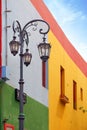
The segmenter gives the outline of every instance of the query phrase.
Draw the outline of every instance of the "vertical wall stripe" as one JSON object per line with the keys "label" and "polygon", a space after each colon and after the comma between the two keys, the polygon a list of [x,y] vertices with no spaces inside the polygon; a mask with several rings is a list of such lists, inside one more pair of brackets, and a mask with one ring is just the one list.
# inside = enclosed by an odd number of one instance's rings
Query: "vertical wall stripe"
{"label": "vertical wall stripe", "polygon": [[48,88],[48,72],[49,74],[48,69],[48,62],[46,62],[46,88]]}
{"label": "vertical wall stripe", "polygon": [[1,70],[2,62],[2,55],[1,57],[2,51],[2,0],[0,0],[0,78],[1,76],[1,71],[2,69]]}
{"label": "vertical wall stripe", "polygon": [[46,63],[42,61],[42,86],[45,87],[46,87]]}
{"label": "vertical wall stripe", "polygon": [[46,88],[48,88],[48,62],[42,62],[42,86]]}

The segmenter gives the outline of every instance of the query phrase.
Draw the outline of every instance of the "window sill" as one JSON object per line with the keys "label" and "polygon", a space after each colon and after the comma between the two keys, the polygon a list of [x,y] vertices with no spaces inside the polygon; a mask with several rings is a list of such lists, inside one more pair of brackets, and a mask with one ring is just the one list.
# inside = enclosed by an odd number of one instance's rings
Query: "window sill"
{"label": "window sill", "polygon": [[60,101],[65,104],[68,103],[69,103],[69,98],[64,95],[62,96],[60,96]]}

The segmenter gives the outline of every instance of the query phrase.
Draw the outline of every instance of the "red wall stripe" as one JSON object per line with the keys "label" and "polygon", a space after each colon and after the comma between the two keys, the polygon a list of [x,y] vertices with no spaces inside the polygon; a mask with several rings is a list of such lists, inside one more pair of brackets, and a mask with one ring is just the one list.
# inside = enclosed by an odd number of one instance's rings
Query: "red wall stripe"
{"label": "red wall stripe", "polygon": [[46,87],[46,63],[42,61],[42,86],[45,87]]}
{"label": "red wall stripe", "polygon": [[58,42],[59,40],[61,44],[67,53],[79,68],[85,75],[86,77],[87,75],[87,64],[84,60],[72,45],[65,35],[63,31],[61,29],[57,22],[56,22],[54,18],[44,3],[43,0],[37,0],[39,1],[33,0],[31,0],[32,3],[35,7],[43,19],[47,21],[49,24],[51,28],[51,30],[54,34],[58,40]]}
{"label": "red wall stripe", "polygon": [[1,70],[2,62],[2,55],[1,57],[2,51],[2,0],[0,0],[0,78],[1,76],[1,71],[2,69]]}

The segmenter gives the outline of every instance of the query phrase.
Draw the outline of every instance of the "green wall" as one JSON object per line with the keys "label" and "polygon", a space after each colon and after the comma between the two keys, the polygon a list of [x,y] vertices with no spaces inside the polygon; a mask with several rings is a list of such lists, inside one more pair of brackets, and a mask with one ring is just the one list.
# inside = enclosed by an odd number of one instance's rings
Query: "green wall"
{"label": "green wall", "polygon": [[[15,92],[14,88],[6,84],[5,82],[1,81],[0,82],[0,130],[3,130],[3,123],[4,125],[3,120],[8,118],[7,123],[13,124],[15,126],[15,130],[18,130],[19,122],[18,118],[19,114],[19,101],[18,103],[15,99]],[[41,104],[33,99],[27,96],[27,102],[24,106],[25,121],[24,119],[25,130],[48,130],[48,108],[42,104]]]}

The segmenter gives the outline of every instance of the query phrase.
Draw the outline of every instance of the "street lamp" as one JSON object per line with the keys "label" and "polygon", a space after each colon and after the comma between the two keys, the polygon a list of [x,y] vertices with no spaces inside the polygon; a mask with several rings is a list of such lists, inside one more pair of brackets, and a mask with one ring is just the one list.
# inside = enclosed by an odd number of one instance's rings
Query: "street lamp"
{"label": "street lamp", "polygon": [[[45,24],[47,28],[45,32],[44,29],[41,28],[39,29],[39,33],[43,35],[43,39],[42,43],[41,43],[38,45],[38,49],[40,57],[44,63],[45,62],[48,60],[50,53],[50,49],[51,47],[49,43],[46,43],[46,37],[45,37],[48,33],[50,29],[49,24],[45,21],[40,19],[36,19],[34,20],[33,20],[27,23],[23,28],[24,29],[22,29],[20,24],[18,20],[17,22],[17,20],[13,22],[13,26],[12,26],[14,34],[13,39],[9,44],[11,53],[15,56],[18,52],[18,51],[20,47],[20,55],[19,53],[20,59],[20,72],[19,87],[20,92],[19,95],[19,100],[20,104],[19,107],[20,105],[19,110],[19,130],[24,130],[24,117],[25,119],[23,112],[23,88],[24,84],[23,75],[23,61],[24,63],[27,67],[30,63],[32,58],[32,54],[30,53],[29,52],[28,46],[29,42],[29,31],[28,33],[27,29],[32,28],[34,31],[37,30],[38,24],[36,23],[40,22]],[[25,53],[23,52],[24,46],[25,43],[26,44],[26,48],[25,51],[26,49]],[[16,40],[18,36],[19,40]]]}

